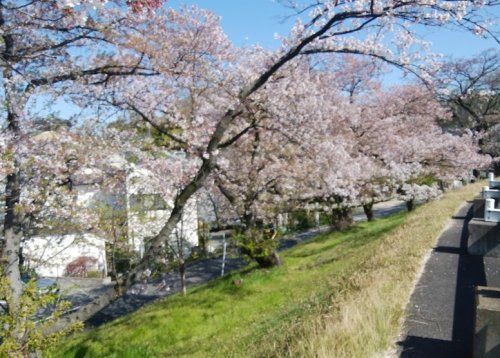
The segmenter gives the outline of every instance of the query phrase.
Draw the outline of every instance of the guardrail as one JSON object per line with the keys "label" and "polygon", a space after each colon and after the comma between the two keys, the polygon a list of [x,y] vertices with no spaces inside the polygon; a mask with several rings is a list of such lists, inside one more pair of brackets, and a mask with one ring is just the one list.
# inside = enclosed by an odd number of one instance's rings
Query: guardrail
{"label": "guardrail", "polygon": [[493,173],[489,173],[488,178],[488,186],[483,187],[482,196],[485,201],[484,212],[484,220],[490,222],[500,222],[500,209],[497,204],[500,200],[500,180],[495,180]]}

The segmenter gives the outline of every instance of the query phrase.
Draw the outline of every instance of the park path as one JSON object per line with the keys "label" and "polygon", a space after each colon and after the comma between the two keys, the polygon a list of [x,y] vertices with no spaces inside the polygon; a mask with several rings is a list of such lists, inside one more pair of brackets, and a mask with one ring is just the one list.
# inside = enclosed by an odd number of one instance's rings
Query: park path
{"label": "park path", "polygon": [[398,355],[404,358],[448,358],[472,357],[472,341],[473,337],[475,296],[474,290],[477,285],[500,287],[500,265],[498,259],[471,255],[467,255],[467,246],[468,234],[467,225],[472,216],[472,203],[465,203],[449,221],[447,226],[438,239],[427,260],[407,306],[403,325],[402,334],[398,343],[399,348]]}
{"label": "park path", "polygon": [[[181,287],[180,281],[178,273],[174,270],[166,274],[161,278],[147,283],[134,285],[128,292],[113,302],[93,316],[85,322],[85,326],[89,328],[96,327],[124,315],[132,312],[144,305],[158,299],[180,291]],[[221,271],[222,257],[198,260],[191,262],[186,265],[187,288],[206,283],[221,276]],[[302,242],[307,241],[321,233],[327,231],[328,227],[324,226],[300,233],[285,236],[280,243],[279,250],[283,250],[294,246]],[[375,217],[384,217],[389,215],[406,209],[404,202],[393,200],[386,202],[375,204],[373,208]],[[225,262],[225,274],[238,269],[247,265],[247,262],[242,258],[228,257]],[[355,221],[362,221],[367,219],[361,208],[357,208],[354,212],[353,216]]]}

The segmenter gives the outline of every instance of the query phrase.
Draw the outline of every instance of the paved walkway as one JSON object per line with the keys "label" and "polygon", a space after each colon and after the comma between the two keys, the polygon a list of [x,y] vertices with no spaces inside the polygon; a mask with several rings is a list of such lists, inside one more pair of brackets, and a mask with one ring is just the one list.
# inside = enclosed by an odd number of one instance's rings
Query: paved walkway
{"label": "paved walkway", "polygon": [[[160,279],[144,284],[136,284],[125,294],[116,300],[85,322],[87,328],[95,327],[119,317],[125,314],[133,312],[145,304],[180,291],[181,289],[180,281],[178,272],[174,270],[166,274]],[[186,265],[187,286],[190,287],[205,283],[218,277],[220,278],[222,258],[211,258],[192,262]],[[327,231],[328,227],[324,226],[319,228],[296,234],[286,237],[280,242],[279,250],[283,250],[294,246],[302,242],[307,241],[321,233]],[[376,204],[373,209],[375,217],[383,217],[399,211],[406,210],[404,202],[394,200]],[[244,267],[248,263],[241,258],[227,258],[225,265],[225,273]],[[367,220],[361,208],[354,211],[354,221],[360,221]]]}
{"label": "paved walkway", "polygon": [[466,203],[458,210],[438,239],[437,244],[433,249],[409,301],[403,328],[402,340],[398,343],[400,348],[399,357],[443,358],[450,357],[456,358],[465,357],[471,357],[474,320],[474,288],[478,285],[487,285],[500,287],[500,259],[467,255],[467,241],[468,237],[467,224],[472,214],[472,208],[470,203]]}

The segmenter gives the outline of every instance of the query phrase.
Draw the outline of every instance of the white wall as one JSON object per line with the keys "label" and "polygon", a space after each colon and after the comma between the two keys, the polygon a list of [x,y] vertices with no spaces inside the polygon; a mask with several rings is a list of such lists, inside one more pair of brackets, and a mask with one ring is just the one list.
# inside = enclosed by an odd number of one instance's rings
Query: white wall
{"label": "white wall", "polygon": [[67,235],[57,235],[42,237],[32,237],[25,240],[22,245],[23,255],[25,259],[25,265],[32,269],[34,269],[39,276],[48,277],[60,277],[65,276],[66,266],[74,260],[82,256],[91,257],[97,260],[96,265],[90,269],[93,271],[99,271],[103,273],[103,276],[107,275],[106,259],[105,254],[105,240],[91,234],[69,234]]}
{"label": "white wall", "polygon": [[[168,198],[162,197],[168,207],[163,210],[152,210],[144,211],[138,210],[131,203],[131,197],[134,195],[149,195],[147,194],[159,195],[155,187],[155,179],[152,173],[144,169],[139,169],[130,174],[127,180],[127,202],[128,224],[128,233],[129,239],[135,250],[141,254],[144,252],[144,240],[156,236],[167,221],[170,214],[174,198]],[[178,232],[183,236],[190,246],[194,246],[198,245],[198,219],[196,198],[191,198],[186,205],[182,218],[177,227]],[[176,238],[173,233],[172,239]]]}
{"label": "white wall", "polygon": [[[54,235],[43,237],[33,237],[26,239],[23,245],[23,253],[27,265],[35,270],[40,276],[53,277],[60,277],[65,274],[66,266],[74,260],[81,256],[93,257],[97,259],[96,270],[106,271],[105,238],[100,238],[88,233],[82,235],[61,233],[61,235]],[[136,194],[158,194],[154,184],[157,179],[148,171],[144,169],[136,169],[127,177],[126,188],[127,210],[128,220],[127,224],[129,240],[134,249],[142,255],[144,248],[144,240],[157,235],[168,219],[173,203],[173,198],[166,199],[167,208],[163,210],[140,211],[134,210],[130,207],[130,196]],[[183,213],[182,222],[177,225],[177,229],[187,241],[189,247],[198,245],[198,222],[197,203],[195,198],[189,200]],[[104,188],[90,184],[82,184],[74,186],[77,193],[77,204],[91,206],[93,201],[98,200],[113,201],[105,192]]]}

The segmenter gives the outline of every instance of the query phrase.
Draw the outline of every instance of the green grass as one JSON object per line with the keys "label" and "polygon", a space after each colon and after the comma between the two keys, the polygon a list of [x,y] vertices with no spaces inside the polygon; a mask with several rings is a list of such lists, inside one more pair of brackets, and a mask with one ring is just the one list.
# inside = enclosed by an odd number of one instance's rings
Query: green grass
{"label": "green grass", "polygon": [[[482,182],[447,194],[443,198],[419,207],[410,214],[402,213],[370,223],[362,223],[347,232],[324,234],[307,243],[301,244],[282,253],[283,266],[270,270],[259,270],[252,266],[230,276],[190,290],[187,296],[174,295],[150,305],[90,332],[81,333],[71,337],[50,354],[55,357],[141,357],[186,356],[193,357],[246,356],[322,356],[371,357],[386,350],[397,334],[400,320],[422,257],[432,245],[436,236],[459,204],[479,190]],[[234,284],[234,279],[243,279],[240,286]]]}

